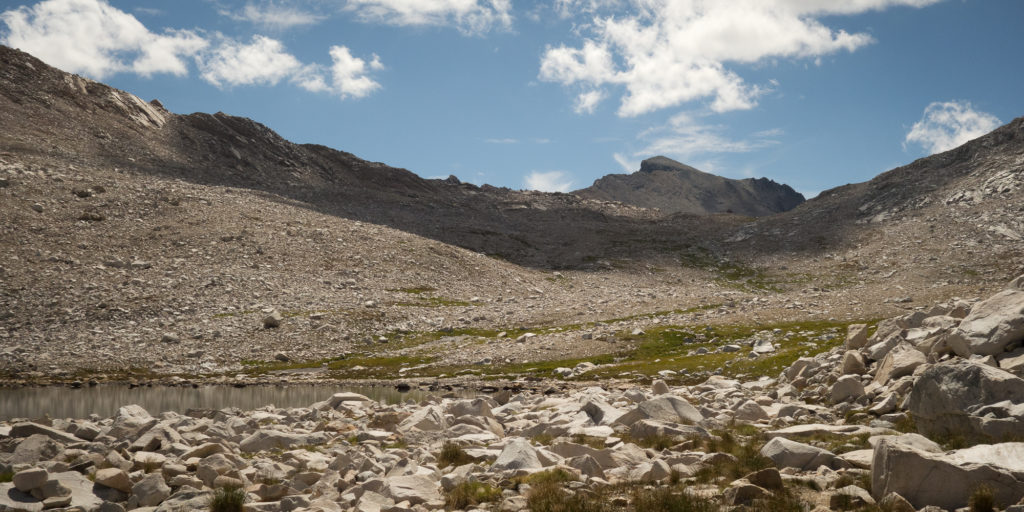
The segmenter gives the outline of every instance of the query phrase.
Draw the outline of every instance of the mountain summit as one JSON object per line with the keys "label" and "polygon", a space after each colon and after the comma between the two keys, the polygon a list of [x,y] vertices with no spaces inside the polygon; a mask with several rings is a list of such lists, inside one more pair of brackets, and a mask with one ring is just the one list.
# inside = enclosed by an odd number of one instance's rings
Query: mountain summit
{"label": "mountain summit", "polygon": [[646,208],[657,208],[669,213],[707,214],[728,212],[751,216],[765,216],[790,210],[804,202],[805,198],[787,185],[778,183],[766,178],[734,180],[707,173],[663,156],[657,156],[643,161],[638,172],[630,174],[611,174],[596,180],[592,186],[573,192],[584,198],[615,201]]}

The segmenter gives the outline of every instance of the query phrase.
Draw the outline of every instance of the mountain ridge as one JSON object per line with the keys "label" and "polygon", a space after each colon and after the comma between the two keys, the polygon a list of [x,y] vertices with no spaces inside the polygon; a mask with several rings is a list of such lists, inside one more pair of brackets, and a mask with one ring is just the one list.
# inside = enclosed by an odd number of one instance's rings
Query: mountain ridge
{"label": "mountain ridge", "polygon": [[663,156],[656,156],[642,161],[639,170],[630,174],[609,174],[598,179],[589,187],[574,191],[573,194],[590,199],[619,201],[623,203],[646,208],[656,208],[669,214],[682,213],[701,215],[720,213],[732,213],[748,216],[759,217],[787,211],[804,202],[805,198],[787,185],[778,183],[766,178],[751,178],[735,180],[704,172]]}

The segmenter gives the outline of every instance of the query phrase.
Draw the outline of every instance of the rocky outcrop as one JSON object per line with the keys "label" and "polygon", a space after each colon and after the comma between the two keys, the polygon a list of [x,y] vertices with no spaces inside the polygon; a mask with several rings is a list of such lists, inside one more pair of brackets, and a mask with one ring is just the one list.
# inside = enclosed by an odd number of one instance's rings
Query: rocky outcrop
{"label": "rocky outcrop", "polygon": [[787,185],[777,183],[766,178],[734,180],[706,173],[662,156],[644,159],[638,172],[630,174],[610,174],[596,180],[592,186],[572,192],[577,196],[605,201],[615,201],[646,208],[657,208],[666,213],[685,213],[702,215],[727,212],[750,216],[763,216],[790,210],[804,202],[804,197]]}
{"label": "rocky outcrop", "polygon": [[872,487],[874,496],[879,499],[891,493],[897,493],[919,509],[930,505],[952,510],[967,506],[972,493],[984,485],[991,490],[996,503],[1013,504],[1024,498],[1024,443],[1006,443],[994,445],[980,445],[965,449],[945,452],[936,444],[915,435],[881,438],[875,446],[872,464]]}
{"label": "rocky outcrop", "polygon": [[957,359],[931,366],[917,379],[909,396],[908,409],[915,419],[917,428],[926,435],[945,438],[961,437],[973,440],[984,440],[997,441],[1019,437],[1024,431],[1024,380],[998,368],[970,360]]}
{"label": "rocky outcrop", "polygon": [[965,357],[975,354],[985,356],[995,356],[1007,351],[1015,350],[1024,346],[1024,290],[1011,288],[975,305],[967,316],[949,336],[947,340],[948,346],[959,355]]}

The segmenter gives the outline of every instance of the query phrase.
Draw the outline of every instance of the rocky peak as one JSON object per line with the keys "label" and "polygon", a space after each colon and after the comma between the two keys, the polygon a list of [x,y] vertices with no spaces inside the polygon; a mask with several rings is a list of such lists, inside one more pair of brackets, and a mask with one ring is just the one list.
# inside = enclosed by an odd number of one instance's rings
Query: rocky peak
{"label": "rocky peak", "polygon": [[703,215],[718,213],[733,213],[750,216],[764,216],[789,210],[804,202],[804,197],[787,185],[777,183],[766,178],[734,180],[703,172],[695,168],[663,156],[656,156],[643,161],[638,172],[626,175],[614,174],[599,178],[591,187],[574,192],[579,196],[590,199],[609,200],[646,208],[656,208],[668,213],[683,213]]}

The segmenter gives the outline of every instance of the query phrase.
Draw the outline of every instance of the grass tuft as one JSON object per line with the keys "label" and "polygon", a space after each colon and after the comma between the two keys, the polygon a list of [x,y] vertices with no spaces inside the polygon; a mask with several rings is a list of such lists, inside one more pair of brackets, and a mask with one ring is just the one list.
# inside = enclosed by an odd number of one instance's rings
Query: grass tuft
{"label": "grass tuft", "polygon": [[441,450],[437,455],[438,464],[441,469],[449,466],[458,466],[474,462],[476,460],[466,453],[458,444],[451,442],[445,442]]}
{"label": "grass tuft", "polygon": [[209,508],[210,512],[242,512],[246,498],[246,494],[244,490],[238,487],[229,486],[221,488],[215,490],[210,502]]}
{"label": "grass tuft", "polygon": [[562,488],[561,482],[546,480],[532,485],[527,495],[527,506],[531,512],[609,512],[610,508],[604,500],[594,499],[581,493],[572,493]]}
{"label": "grass tuft", "polygon": [[994,491],[988,485],[982,484],[973,491],[969,500],[969,507],[971,512],[994,512],[996,507]]}
{"label": "grass tuft", "polygon": [[463,482],[447,493],[445,502],[447,510],[464,509],[484,503],[492,502],[500,500],[502,496],[501,490],[490,485],[480,482]]}
{"label": "grass tuft", "polygon": [[633,495],[633,502],[635,510],[648,512],[714,512],[718,510],[717,504],[712,500],[691,494],[685,491],[678,491],[670,487],[660,487],[655,489],[645,489],[637,490]]}

